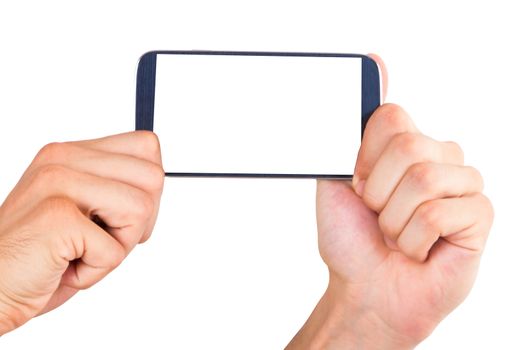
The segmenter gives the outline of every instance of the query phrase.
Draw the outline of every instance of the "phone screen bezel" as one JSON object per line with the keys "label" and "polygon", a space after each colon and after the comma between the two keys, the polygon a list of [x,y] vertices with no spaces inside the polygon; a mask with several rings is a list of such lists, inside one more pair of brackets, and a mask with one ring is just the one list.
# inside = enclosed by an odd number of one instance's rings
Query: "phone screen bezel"
{"label": "phone screen bezel", "polygon": [[[379,67],[369,56],[358,54],[331,53],[287,52],[238,51],[179,50],[170,51],[149,51],[140,58],[137,72],[135,129],[153,131],[154,119],[156,64],[157,55],[225,55],[248,56],[289,56],[312,57],[342,57],[361,58],[362,62],[361,127],[361,136],[363,135],[366,125],[373,112],[380,104],[381,92]],[[187,177],[242,177],[277,178],[314,178],[350,180],[354,176],[350,174],[277,174],[255,173],[193,173],[165,172],[166,176]]]}

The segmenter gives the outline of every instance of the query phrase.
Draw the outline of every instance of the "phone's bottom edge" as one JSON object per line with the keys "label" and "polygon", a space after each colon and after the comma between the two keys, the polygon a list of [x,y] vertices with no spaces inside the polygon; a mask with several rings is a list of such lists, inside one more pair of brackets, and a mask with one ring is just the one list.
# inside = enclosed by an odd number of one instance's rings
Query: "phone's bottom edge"
{"label": "phone's bottom edge", "polygon": [[353,175],[329,174],[273,174],[251,173],[198,173],[176,172],[167,172],[164,174],[168,177],[187,177],[226,178],[274,178],[297,179],[318,179],[341,180],[352,180]]}

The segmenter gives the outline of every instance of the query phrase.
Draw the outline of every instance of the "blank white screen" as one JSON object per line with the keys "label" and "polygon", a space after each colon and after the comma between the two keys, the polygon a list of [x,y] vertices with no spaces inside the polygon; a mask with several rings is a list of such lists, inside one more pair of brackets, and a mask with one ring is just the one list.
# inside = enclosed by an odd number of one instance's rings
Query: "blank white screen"
{"label": "blank white screen", "polygon": [[360,143],[361,127],[361,59],[345,57],[310,57],[199,55],[178,55],[158,54],[157,58],[154,121],[154,130],[160,138],[164,168],[168,172],[295,174],[352,175]]}

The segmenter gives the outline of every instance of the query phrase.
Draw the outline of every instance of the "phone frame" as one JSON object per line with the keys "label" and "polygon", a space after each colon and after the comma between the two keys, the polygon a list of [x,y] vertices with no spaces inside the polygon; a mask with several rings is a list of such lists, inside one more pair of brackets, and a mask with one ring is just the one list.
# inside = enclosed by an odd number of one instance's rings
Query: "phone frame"
{"label": "phone frame", "polygon": [[[346,57],[362,59],[362,67],[361,136],[362,138],[367,122],[374,111],[381,103],[381,89],[380,72],[376,62],[366,55],[356,54],[334,53],[292,52],[235,51],[187,50],[175,50],[171,51],[159,50],[145,53],[139,60],[137,72],[135,129],[153,131],[154,121],[155,90],[156,74],[156,59],[158,54],[167,55],[220,55],[243,56],[288,56],[311,57]],[[247,177],[270,178],[308,178],[341,179],[347,180],[352,179],[353,175],[339,174],[273,174],[251,173],[195,173],[165,172],[166,176],[187,177]]]}

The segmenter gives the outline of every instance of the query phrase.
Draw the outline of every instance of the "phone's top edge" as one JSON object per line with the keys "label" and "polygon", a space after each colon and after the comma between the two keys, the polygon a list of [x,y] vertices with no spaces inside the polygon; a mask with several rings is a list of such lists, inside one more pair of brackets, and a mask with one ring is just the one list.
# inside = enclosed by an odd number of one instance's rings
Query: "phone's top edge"
{"label": "phone's top edge", "polygon": [[371,59],[366,55],[362,54],[344,53],[331,53],[309,52],[293,52],[271,51],[230,51],[208,50],[154,50],[144,53],[141,57],[141,59],[147,55],[156,54],[172,54],[195,55],[234,55],[257,56],[299,56],[322,57],[352,57],[356,58]]}

